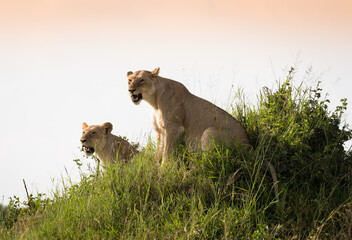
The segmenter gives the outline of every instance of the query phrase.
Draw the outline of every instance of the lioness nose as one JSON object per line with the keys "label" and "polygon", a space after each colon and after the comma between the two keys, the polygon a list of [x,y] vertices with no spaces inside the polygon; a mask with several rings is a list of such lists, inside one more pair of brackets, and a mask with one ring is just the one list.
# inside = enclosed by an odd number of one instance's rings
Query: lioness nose
{"label": "lioness nose", "polygon": [[129,89],[128,91],[132,94],[137,90],[135,89]]}
{"label": "lioness nose", "polygon": [[87,141],[86,139],[82,139],[80,140],[82,144],[83,143]]}

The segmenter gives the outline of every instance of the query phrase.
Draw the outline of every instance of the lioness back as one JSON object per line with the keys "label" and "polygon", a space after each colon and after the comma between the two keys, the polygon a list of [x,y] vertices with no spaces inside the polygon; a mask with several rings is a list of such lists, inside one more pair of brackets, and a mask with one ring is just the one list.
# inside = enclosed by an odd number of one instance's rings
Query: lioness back
{"label": "lioness back", "polygon": [[[222,139],[227,135],[229,136],[227,140],[232,142],[237,140],[243,144],[249,144],[249,139],[245,129],[242,126],[236,119],[227,112],[208,101],[192,94],[193,93],[188,93],[188,102],[193,103],[184,105],[186,115],[188,120],[185,121],[186,129],[195,130],[189,132],[188,135],[195,135],[189,138],[195,137],[202,135],[206,129],[211,128],[217,129],[221,133],[224,131]],[[192,114],[197,112],[200,114]]]}

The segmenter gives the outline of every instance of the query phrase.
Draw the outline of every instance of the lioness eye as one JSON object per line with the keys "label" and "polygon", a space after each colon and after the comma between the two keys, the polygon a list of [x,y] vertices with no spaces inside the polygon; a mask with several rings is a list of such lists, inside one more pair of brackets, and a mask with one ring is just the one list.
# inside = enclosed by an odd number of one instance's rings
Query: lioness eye
{"label": "lioness eye", "polygon": [[93,135],[97,132],[92,132],[91,134]]}
{"label": "lioness eye", "polygon": [[133,81],[130,79],[129,78],[128,83],[131,83]]}

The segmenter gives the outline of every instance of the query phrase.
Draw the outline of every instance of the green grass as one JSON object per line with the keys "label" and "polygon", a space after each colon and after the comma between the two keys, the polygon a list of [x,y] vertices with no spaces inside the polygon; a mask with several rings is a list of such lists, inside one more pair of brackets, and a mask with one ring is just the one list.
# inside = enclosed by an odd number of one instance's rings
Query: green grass
{"label": "green grass", "polygon": [[[341,104],[333,111],[328,110],[328,99],[322,99],[320,86],[304,88],[300,85],[292,86],[292,70],[284,83],[278,83],[277,90],[264,89],[259,95],[259,102],[254,106],[246,106],[241,99],[236,99],[237,104],[232,114],[245,126],[252,140],[253,148],[250,152],[242,151],[239,147],[227,148],[217,146],[205,153],[194,154],[180,148],[173,158],[163,167],[159,167],[154,160],[154,144],[151,140],[143,151],[127,164],[116,164],[107,166],[97,177],[94,171],[89,174],[81,174],[81,181],[76,185],[68,179],[63,182],[63,190],[57,190],[52,198],[47,198],[43,195],[31,196],[25,203],[14,197],[6,210],[0,216],[0,239],[350,239],[352,234],[352,152],[344,149],[344,143],[352,137],[352,132],[341,120],[346,109],[346,99],[342,99]],[[273,183],[267,162],[271,162],[277,170],[279,180],[280,200],[278,203],[273,188]]]}

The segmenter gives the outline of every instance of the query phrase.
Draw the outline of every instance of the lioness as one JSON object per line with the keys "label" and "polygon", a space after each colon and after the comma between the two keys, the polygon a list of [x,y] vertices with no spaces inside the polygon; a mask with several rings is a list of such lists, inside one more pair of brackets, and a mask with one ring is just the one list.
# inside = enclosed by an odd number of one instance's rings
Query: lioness
{"label": "lioness", "polygon": [[112,163],[118,160],[127,160],[131,158],[134,154],[138,152],[130,143],[123,139],[119,137],[112,134],[111,133],[113,127],[111,123],[107,122],[101,125],[92,125],[88,126],[85,122],[82,126],[83,132],[82,136],[80,140],[84,151],[86,156],[91,156],[95,152],[96,152],[98,159],[104,163]]}
{"label": "lioness", "polygon": [[213,141],[217,142],[240,143],[244,145],[249,145],[249,139],[246,131],[237,120],[228,113],[215,105],[190,93],[184,85],[176,81],[158,76],[160,68],[157,68],[151,72],[145,71],[127,72],[128,82],[128,89],[133,103],[138,105],[143,100],[147,101],[154,109],[153,120],[153,126],[157,134],[157,159],[162,158],[162,163],[169,157],[171,152],[173,151],[178,140],[184,141],[189,148],[194,151],[207,149]]}

